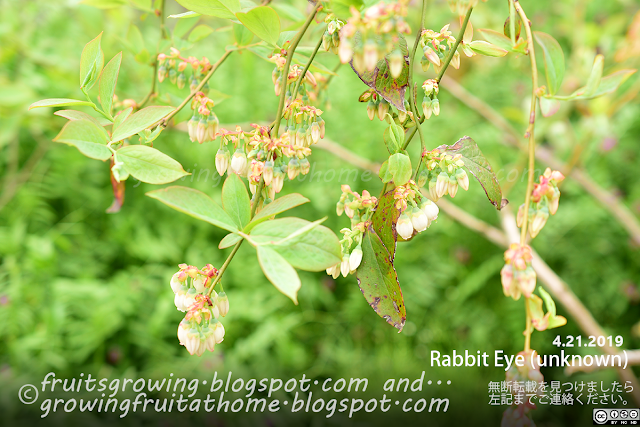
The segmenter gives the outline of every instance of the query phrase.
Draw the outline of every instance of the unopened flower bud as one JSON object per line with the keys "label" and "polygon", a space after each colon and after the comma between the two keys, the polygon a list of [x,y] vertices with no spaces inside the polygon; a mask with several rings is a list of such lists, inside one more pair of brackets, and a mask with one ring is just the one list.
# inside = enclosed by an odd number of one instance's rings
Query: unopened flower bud
{"label": "unopened flower bud", "polygon": [[284,173],[281,168],[274,168],[274,174],[272,182],[272,185],[276,193],[278,193],[282,190],[284,181]]}
{"label": "unopened flower bud", "polygon": [[364,65],[366,69],[370,71],[374,70],[377,64],[378,60],[378,48],[376,43],[372,40],[367,40],[364,46]]}
{"label": "unopened flower bud", "polygon": [[550,214],[553,215],[556,213],[559,205],[559,200],[560,194],[559,190],[553,197],[549,199],[548,209]]}
{"label": "unopened flower bud", "polygon": [[367,105],[367,112],[369,119],[369,120],[373,120],[376,114],[376,106],[374,101],[370,99]]}
{"label": "unopened flower bud", "polygon": [[364,61],[364,57],[363,53],[360,51],[355,53],[353,56],[353,63],[352,61],[353,66],[358,72],[362,73],[365,69]]}
{"label": "unopened flower bud", "polygon": [[222,148],[218,150],[216,155],[215,160],[216,169],[220,176],[223,176],[227,171],[229,164],[230,160],[230,156],[229,152],[226,148]]}
{"label": "unopened flower bud", "polygon": [[452,199],[453,198],[454,198],[457,193],[458,187],[458,183],[455,177],[450,176],[449,178],[448,187],[448,193]]}
{"label": "unopened flower bud", "polygon": [[329,51],[331,49],[332,45],[332,36],[327,32],[325,32],[322,37],[322,44],[325,51]]}
{"label": "unopened flower bud", "polygon": [[231,168],[233,172],[239,175],[242,175],[247,165],[247,158],[245,154],[241,149],[237,149],[233,156],[231,160]]}
{"label": "unopened flower bud", "polygon": [[199,143],[204,143],[207,136],[207,126],[206,119],[202,116],[198,122],[196,132],[196,138]]}
{"label": "unopened flower bud", "polygon": [[456,50],[455,54],[454,52],[454,55],[451,60],[451,64],[455,69],[459,69],[460,67],[460,55],[459,51]]}
{"label": "unopened flower bud", "polygon": [[432,101],[432,105],[433,113],[436,117],[437,116],[440,114],[440,107],[438,98],[434,98]]}
{"label": "unopened flower bud", "polygon": [[304,158],[300,159],[300,172],[304,175],[308,174],[310,170],[310,163],[307,158]]}
{"label": "unopened flower bud", "polygon": [[[349,62],[353,56],[354,52],[350,40],[343,37],[340,42],[338,49],[338,55],[340,60],[343,65]],[[357,61],[354,59],[354,66],[357,70],[359,68],[355,67]]]}
{"label": "unopened flower bud", "polygon": [[193,280],[193,285],[198,293],[203,293],[205,289],[204,280],[205,278],[199,275],[196,279]]}
{"label": "unopened flower bud", "polygon": [[440,66],[441,64],[440,59],[437,53],[429,46],[425,46],[425,47],[423,51],[424,55],[428,60],[430,62],[434,64],[434,66]]}
{"label": "unopened flower bud", "polygon": [[229,303],[228,298],[225,292],[221,292],[218,296],[216,300],[216,305],[218,308],[220,315],[220,316],[224,317],[228,314],[229,310]]}
{"label": "unopened flower bud", "polygon": [[215,340],[216,343],[219,344],[224,340],[225,332],[224,326],[221,322],[216,320],[217,321],[212,321],[212,327]]}
{"label": "unopened flower bud", "polygon": [[177,293],[184,282],[185,277],[187,276],[183,272],[179,271],[172,276],[170,283],[172,289],[174,293]]}
{"label": "unopened flower bud", "polygon": [[293,156],[290,160],[287,167],[287,172],[289,180],[294,180],[298,175],[300,171],[300,164],[297,158]]}
{"label": "unopened flower bud", "polygon": [[313,143],[317,143],[320,139],[320,126],[317,122],[313,122],[311,125],[311,138],[313,142]]}
{"label": "unopened flower bud", "polygon": [[[512,285],[513,283],[513,269],[511,265],[505,264],[501,270],[500,274],[501,276],[501,282],[503,287],[503,291],[506,297],[514,297],[514,299],[519,299],[513,295]],[[519,298],[519,291],[518,296]]]}
{"label": "unopened flower bud", "polygon": [[177,87],[178,89],[182,89],[185,87],[186,83],[186,77],[184,73],[182,72],[181,71],[178,75],[177,80]]}
{"label": "unopened flower bud", "polygon": [[198,330],[194,328],[189,330],[186,336],[185,343],[184,342],[185,347],[190,354],[193,355],[198,351],[200,344],[200,334]]}
{"label": "unopened flower bud", "polygon": [[213,330],[208,327],[202,331],[204,336],[205,336],[205,340],[204,341],[206,350],[213,352],[214,351],[216,342],[215,341],[215,336]]}
{"label": "unopened flower bud", "polygon": [[191,92],[195,92],[196,89],[199,84],[199,83],[196,77],[191,77],[190,82],[190,90]]}
{"label": "unopened flower bud", "polygon": [[426,215],[429,220],[429,221],[433,221],[437,219],[438,218],[439,210],[438,206],[432,201],[428,199],[424,199],[420,206],[420,209],[422,209]]}
{"label": "unopened flower bud", "polygon": [[347,277],[351,270],[350,266],[349,255],[350,254],[345,254],[342,259],[342,261],[340,264],[340,272],[342,273],[343,277]]}
{"label": "unopened flower bud", "polygon": [[190,328],[189,322],[183,319],[180,323],[178,327],[177,335],[180,343],[181,345],[185,345],[188,336],[188,332]]}
{"label": "unopened flower bud", "polygon": [[402,213],[398,219],[396,226],[396,230],[401,237],[405,240],[407,240],[412,237],[414,229],[413,228],[412,222],[410,218],[406,213]]}
{"label": "unopened flower bud", "polygon": [[218,129],[219,121],[216,115],[212,112],[211,113],[207,119],[207,139],[211,141],[215,140],[216,134]]}
{"label": "unopened flower bud", "polygon": [[421,232],[428,228],[429,224],[429,220],[425,212],[421,209],[416,207],[412,209],[411,216],[411,222],[413,227],[417,232]]}
{"label": "unopened flower bud", "polygon": [[177,73],[175,69],[173,68],[172,67],[169,71],[169,79],[172,84],[176,84],[177,80]]}
{"label": "unopened flower bud", "polygon": [[422,168],[417,178],[417,185],[422,188],[423,187],[426,185],[428,177],[428,172],[426,169]]}
{"label": "unopened flower bud", "polygon": [[422,107],[425,118],[428,119],[430,118],[433,112],[432,104],[432,100],[428,97],[424,97],[422,103]]}
{"label": "unopened flower bud", "polygon": [[520,206],[518,210],[516,219],[517,227],[520,228],[523,226],[524,218],[524,204]]}
{"label": "unopened flower bud", "polygon": [[399,50],[395,50],[395,51],[391,53],[388,60],[389,66],[389,70],[393,79],[398,79],[402,73],[403,67],[405,63],[404,57]]}
{"label": "unopened flower bud", "polygon": [[382,98],[378,106],[378,116],[379,120],[383,121],[385,117],[389,110],[389,103],[385,100],[387,99]]}
{"label": "unopened flower bud", "polygon": [[167,70],[165,66],[163,65],[158,68],[157,78],[159,83],[162,83],[165,78],[167,74]]}
{"label": "unopened flower bud", "polygon": [[205,96],[208,95],[210,89],[208,81],[207,83],[206,81],[201,90]]}
{"label": "unopened flower bud", "polygon": [[546,211],[546,209],[542,209],[536,213],[534,217],[531,225],[530,232],[532,238],[537,236],[546,223],[549,215]]}
{"label": "unopened flower bud", "polygon": [[317,123],[319,124],[320,134],[320,139],[323,139],[325,135],[325,121],[320,117],[317,118]]}
{"label": "unopened flower bud", "polygon": [[443,171],[438,175],[437,180],[437,181],[436,191],[439,199],[448,193],[449,183],[449,177],[447,173]]}
{"label": "unopened flower bud", "polygon": [[461,168],[459,168],[456,172],[455,176],[458,183],[465,191],[467,191],[469,187],[469,179],[467,174],[465,170]]}
{"label": "unopened flower bud", "polygon": [[525,297],[529,298],[535,289],[536,283],[536,274],[532,267],[528,266],[524,271],[517,275],[517,280],[522,293]]}
{"label": "unopened flower bud", "polygon": [[429,198],[434,201],[436,201],[440,198],[437,191],[437,180],[433,179],[429,181]]}
{"label": "unopened flower bud", "polygon": [[361,263],[363,255],[361,245],[358,245],[351,253],[349,257],[349,266],[351,270],[352,271],[357,269]]}
{"label": "unopened flower bud", "polygon": [[189,120],[187,125],[189,137],[191,141],[191,142],[195,142],[197,138],[197,130],[198,120],[194,113],[194,116]]}
{"label": "unopened flower bud", "polygon": [[270,160],[265,162],[262,175],[264,180],[265,185],[268,186],[271,184],[274,174],[274,165],[273,161]]}

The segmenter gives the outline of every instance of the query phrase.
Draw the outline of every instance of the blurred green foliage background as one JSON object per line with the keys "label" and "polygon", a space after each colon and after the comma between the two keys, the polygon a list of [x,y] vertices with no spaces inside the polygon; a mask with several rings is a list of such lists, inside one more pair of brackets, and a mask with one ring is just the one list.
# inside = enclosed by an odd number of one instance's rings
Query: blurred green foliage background
{"label": "blurred green foliage background", "polygon": [[[141,100],[150,89],[152,69],[147,63],[155,53],[159,33],[157,17],[116,1],[8,1],[1,3],[0,32],[0,384],[21,383],[53,370],[61,377],[90,371],[106,377],[161,377],[170,373],[204,378],[216,370],[232,370],[248,377],[336,377],[367,376],[371,378],[416,377],[425,369],[428,378],[454,381],[446,393],[476,403],[480,411],[487,411],[487,382],[505,380],[501,368],[430,368],[429,351],[472,350],[518,352],[523,346],[524,305],[504,297],[500,283],[503,250],[441,213],[439,222],[410,242],[399,245],[396,265],[409,317],[401,335],[377,316],[365,301],[353,276],[333,280],[324,274],[300,273],[303,283],[297,307],[264,279],[251,247],[244,245],[223,279],[231,305],[224,343],[202,358],[192,357],[177,343],[176,328],[183,315],[175,309],[168,281],[179,263],[220,266],[228,252],[216,249],[224,232],[168,208],[143,195],[155,187],[127,180],[125,205],[117,215],[104,213],[113,200],[107,164],[85,158],[74,148],[50,142],[66,121],[46,109],[27,111],[28,104],[43,98],[78,98],[78,63],[83,45],[102,31],[106,59],[123,50],[124,60],[117,88],[118,97]],[[640,255],[624,228],[583,188],[570,179],[563,182],[560,209],[533,244],[536,250],[569,285],[609,334],[624,336],[626,348],[640,348]],[[640,105],[636,98],[640,82],[635,74],[614,94],[599,99],[563,105],[558,115],[537,121],[537,140],[566,162],[580,148],[578,163],[603,187],[611,190],[640,218]],[[563,92],[568,94],[586,81],[596,52],[605,54],[605,73],[640,66],[640,19],[636,0],[605,1],[522,1],[535,29],[551,33],[562,45],[568,62]],[[526,128],[531,83],[528,58],[508,56],[504,58],[463,57],[460,71],[450,68],[447,74],[505,116],[519,131]],[[210,81],[211,87],[231,96],[214,109],[223,125],[272,122],[277,104],[271,81],[272,65],[249,52],[232,54]],[[466,134],[475,139],[510,190],[511,210],[523,202],[525,185],[522,174],[507,184],[508,172],[523,166],[523,154],[501,143],[502,132],[442,89],[440,97],[442,114],[424,124],[429,148],[452,143]],[[357,98],[366,88],[348,67],[341,67],[329,87],[330,106],[324,114],[327,138],[377,163],[387,156],[382,142],[383,122],[370,122]],[[334,212],[342,183],[377,195],[381,187],[379,179],[361,180],[361,171],[340,182],[340,171],[356,168],[324,150],[316,149],[311,159],[314,171],[336,170],[336,175],[287,183],[284,192],[300,192],[312,201],[293,213],[310,220],[330,216],[325,224],[337,232],[349,223]],[[195,174],[178,182],[218,197],[221,187],[213,164],[218,143],[192,144],[184,132],[169,129],[154,144]],[[195,44],[174,40],[186,54],[217,59],[232,41],[232,32],[219,30]],[[475,182],[468,192],[459,192],[455,204],[499,228],[499,217]],[[474,28],[501,29],[508,12],[505,1],[481,3],[471,17]],[[428,13],[427,26],[438,30],[448,22],[457,33],[458,21],[443,1],[433,1]],[[532,346],[543,354],[556,351],[551,342],[556,334],[581,334],[569,316],[567,327],[533,335]],[[564,408],[540,408],[534,417],[541,425],[565,425]],[[274,6],[284,19],[283,29],[303,17],[304,2],[294,2],[298,15],[276,0]],[[325,27],[314,24],[302,44],[313,46]],[[614,370],[570,378],[615,380]],[[317,60],[331,69],[338,63],[334,54],[321,52]],[[198,22],[218,29],[228,24],[221,19],[201,17]],[[545,380],[567,379],[561,369],[545,369]],[[183,8],[168,0],[166,14],[183,12]],[[499,422],[502,408],[493,409],[485,415]],[[143,40],[136,40],[130,26],[139,26]],[[176,91],[165,81],[160,91]],[[179,20],[167,19],[171,31]],[[414,27],[417,12],[408,18]]]}

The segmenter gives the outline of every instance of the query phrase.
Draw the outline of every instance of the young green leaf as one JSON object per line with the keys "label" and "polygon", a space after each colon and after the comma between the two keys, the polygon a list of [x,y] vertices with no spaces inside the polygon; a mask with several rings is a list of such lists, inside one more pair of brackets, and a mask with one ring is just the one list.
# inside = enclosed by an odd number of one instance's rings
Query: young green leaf
{"label": "young green leaf", "polygon": [[239,229],[243,229],[249,222],[251,218],[251,202],[245,185],[238,175],[231,173],[226,179],[222,189],[222,204],[224,209],[227,213],[235,222]]}
{"label": "young green leaf", "polygon": [[100,73],[104,64],[104,57],[100,46],[102,33],[101,32],[98,36],[86,44],[81,54],[80,69],[80,88],[90,89],[92,87]]}
{"label": "young green leaf", "polygon": [[441,153],[454,155],[461,154],[465,167],[481,184],[490,202],[499,210],[503,208],[508,203],[508,199],[502,199],[501,189],[497,179],[490,165],[473,139],[467,136],[459,140],[453,145],[450,146],[444,145],[437,147]]}
{"label": "young green leaf", "polygon": [[552,297],[547,293],[545,289],[539,286],[538,291],[545,303],[546,308],[549,315],[549,320],[548,329],[552,329],[561,326],[565,325],[567,323],[567,319],[564,317],[556,314],[556,307]]}
{"label": "young green leaf", "polygon": [[559,89],[563,80],[565,71],[565,61],[562,49],[558,42],[551,35],[541,32],[534,32],[534,37],[537,43],[541,46],[543,53],[548,91],[549,95],[554,95]]}
{"label": "young green leaf", "polygon": [[511,39],[507,37],[503,34],[493,30],[489,29],[479,29],[479,31],[486,40],[488,42],[497,47],[502,49],[506,51],[512,51],[512,44]]}
{"label": "young green leaf", "polygon": [[394,189],[385,194],[379,199],[372,218],[372,227],[390,254],[391,261],[393,261],[395,256],[397,237],[396,224],[401,212],[395,205]]}
{"label": "young green leaf", "polygon": [[62,98],[53,98],[51,99],[46,99],[38,101],[34,103],[29,106],[29,110],[36,108],[47,107],[77,106],[93,106],[93,102],[70,99]]}
{"label": "young green leaf", "polygon": [[164,184],[172,182],[188,174],[177,161],[156,149],[148,146],[140,145],[131,145],[120,148],[117,152],[117,159],[124,163],[125,168],[132,176],[140,181],[152,184]]}
{"label": "young green leaf", "polygon": [[254,36],[252,32],[247,29],[244,25],[237,25],[233,25],[234,37],[239,46],[245,46],[250,43]]}
{"label": "young green leaf", "polygon": [[545,96],[539,98],[540,108],[541,112],[544,117],[550,117],[558,111],[560,107],[560,103],[558,100]]}
{"label": "young green leaf", "polygon": [[341,251],[339,239],[329,228],[311,223],[303,219],[290,217],[273,220],[257,225],[250,234],[252,240],[259,244],[276,244],[289,236],[301,233],[294,238],[279,245],[269,246],[280,254],[295,268],[308,271],[321,271],[341,262]]}
{"label": "young green leaf", "polygon": [[[229,19],[235,19],[235,13],[239,11],[241,7],[239,0],[176,0],[179,4],[189,10],[202,15],[214,16]],[[195,15],[191,14],[182,14],[178,15],[174,15],[174,17],[186,18]]]}
{"label": "young green leaf", "polygon": [[[69,120],[87,120],[93,122],[99,126],[103,127],[111,124],[111,122],[105,118],[101,116],[96,118],[86,113],[80,111],[74,110],[59,110],[53,113],[55,115],[66,118]],[[106,130],[104,129],[105,135],[109,136]]]}
{"label": "young green leaf", "polygon": [[392,121],[389,127],[385,129],[383,136],[384,141],[390,154],[398,153],[401,149],[404,142],[404,129],[393,121]]}
{"label": "young green leaf", "polygon": [[182,19],[176,22],[172,32],[172,38],[174,42],[182,38],[199,22],[200,18],[198,17],[193,17],[190,19]]}
{"label": "young green leaf", "polygon": [[201,14],[196,12],[191,11],[187,11],[189,12],[186,12],[178,14],[169,15],[168,18],[178,19],[191,18],[189,17],[201,16]]}
{"label": "young green leaf", "polygon": [[507,55],[508,51],[498,46],[497,46],[485,41],[478,40],[470,42],[467,46],[472,49],[475,53],[486,56],[495,57],[501,57]]}
{"label": "young green leaf", "polygon": [[261,6],[254,8],[245,13],[241,12],[236,13],[237,19],[254,34],[261,39],[273,45],[277,44],[281,29],[279,16],[275,10],[267,6]]}
{"label": "young green leaf", "polygon": [[297,193],[292,193],[279,198],[264,207],[257,213],[249,224],[244,230],[247,233],[255,226],[276,215],[290,209],[308,202],[310,200]]}
{"label": "young green leaf", "polygon": [[102,71],[99,82],[99,91],[100,103],[105,113],[109,116],[111,116],[113,102],[113,98],[120,68],[122,56],[122,52],[120,52],[106,65]]}
{"label": "young green leaf", "polygon": [[149,127],[163,118],[176,109],[170,106],[150,106],[152,107],[147,107],[135,113],[126,119],[113,133],[112,138],[112,142],[116,142],[132,136]]}
{"label": "young green leaf", "polygon": [[129,117],[133,110],[132,106],[127,108],[128,109],[122,110],[116,115],[113,123],[112,132],[122,125],[123,122]]}
{"label": "young green leaf", "polygon": [[231,233],[227,235],[220,241],[220,242],[218,246],[219,249],[224,249],[234,245],[239,241],[242,240],[242,236],[239,235],[235,233]]}
{"label": "young green leaf", "polygon": [[363,0],[330,0],[330,4],[331,10],[336,16],[343,18],[347,18],[351,17],[351,13],[350,8],[353,7],[357,10],[361,10],[363,8],[364,4]]}
{"label": "young green leaf", "polygon": [[633,74],[638,70],[632,69],[623,69],[602,78],[598,87],[592,95],[586,95],[587,87],[582,87],[574,92],[569,99],[584,100],[596,98],[613,92]]}
{"label": "young green leaf", "polygon": [[410,158],[406,155],[401,153],[397,153],[390,156],[388,160],[385,162],[386,168],[380,170],[380,176],[384,183],[392,180],[397,185],[404,185],[411,179],[412,169]]}
{"label": "young green leaf", "polygon": [[362,244],[363,256],[362,261],[356,273],[359,286],[366,300],[378,315],[402,332],[406,319],[406,310],[396,272],[389,252],[371,226],[364,233]]}
{"label": "young green leaf", "polygon": [[601,81],[603,72],[604,64],[604,56],[601,54],[597,54],[595,58],[591,73],[586,86],[583,95],[587,97],[593,95],[599,86]]}
{"label": "young green leaf", "polygon": [[297,293],[301,286],[301,283],[298,275],[294,268],[285,260],[285,258],[273,249],[267,246],[260,246],[257,248],[258,260],[265,275],[272,284],[281,292],[288,297],[297,305]]}
{"label": "young green leaf", "polygon": [[199,25],[193,29],[189,35],[188,40],[191,43],[195,43],[209,36],[215,30],[211,27],[206,25]]}
{"label": "young green leaf", "polygon": [[171,186],[166,188],[153,191],[146,193],[147,196],[156,199],[177,210],[231,232],[237,232],[238,230],[234,222],[224,210],[212,199],[207,195],[201,191],[186,187],[180,186]]}
{"label": "young green leaf", "polygon": [[67,123],[53,141],[64,143],[75,146],[82,154],[93,159],[104,160],[111,158],[112,153],[106,145],[108,141],[108,137],[102,127],[92,121],[82,119],[80,120],[74,120]]}

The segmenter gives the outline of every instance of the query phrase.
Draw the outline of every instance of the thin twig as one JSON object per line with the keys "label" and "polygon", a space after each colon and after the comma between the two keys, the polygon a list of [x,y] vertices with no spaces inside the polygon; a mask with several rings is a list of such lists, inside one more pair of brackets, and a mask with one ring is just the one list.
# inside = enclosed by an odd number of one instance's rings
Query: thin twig
{"label": "thin twig", "polygon": [[442,79],[456,51],[464,36],[473,8],[470,6],[465,16],[458,36],[454,45],[450,51],[439,73],[435,80],[438,82]]}
{"label": "thin twig", "polygon": [[[158,43],[158,48],[156,49],[156,53],[153,64],[153,69],[151,89],[150,90],[143,100],[139,103],[138,108],[144,107],[151,99],[156,93],[157,78],[159,61],[158,62],[159,47],[160,41]],[[158,11],[158,14],[160,22],[160,40],[163,40],[167,39],[167,35],[165,25],[164,11],[165,7],[165,0],[161,0]]]}
{"label": "thin twig", "polygon": [[410,99],[409,104],[413,114],[413,118],[420,137],[421,145],[421,156],[424,151],[426,151],[426,144],[420,122],[420,116],[418,113],[415,98],[416,100],[416,89],[413,83],[413,70],[415,63],[414,61],[415,57],[415,53],[420,40],[421,34],[423,29],[427,6],[427,0],[423,0],[422,7],[419,30],[417,32],[416,37],[409,59],[408,86],[409,84],[410,93],[409,97]]}
{"label": "thin twig", "polygon": [[309,59],[301,73],[296,83],[296,85],[292,93],[291,99],[294,100],[296,99],[300,85],[311,65],[322,44],[323,40],[321,36],[311,55]]}

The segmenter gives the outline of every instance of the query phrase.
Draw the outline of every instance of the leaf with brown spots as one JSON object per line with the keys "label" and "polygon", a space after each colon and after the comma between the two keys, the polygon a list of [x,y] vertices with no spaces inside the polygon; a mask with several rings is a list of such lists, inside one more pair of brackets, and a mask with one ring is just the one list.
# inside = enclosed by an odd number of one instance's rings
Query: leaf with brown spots
{"label": "leaf with brown spots", "polygon": [[378,204],[372,218],[372,225],[373,229],[376,233],[389,253],[392,262],[394,260],[398,235],[396,229],[396,224],[401,212],[395,206],[394,189],[385,194],[379,199]]}
{"label": "leaf with brown spots", "polygon": [[357,278],[359,286],[366,300],[378,315],[401,332],[406,320],[406,310],[396,272],[389,252],[373,228],[369,226],[364,235],[362,243],[363,256],[362,261],[357,271]]}

